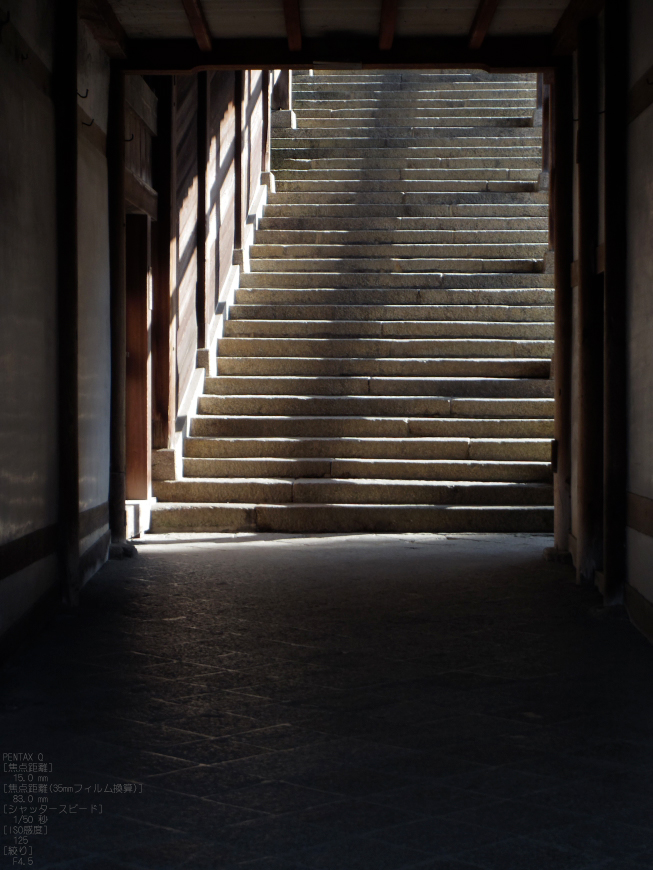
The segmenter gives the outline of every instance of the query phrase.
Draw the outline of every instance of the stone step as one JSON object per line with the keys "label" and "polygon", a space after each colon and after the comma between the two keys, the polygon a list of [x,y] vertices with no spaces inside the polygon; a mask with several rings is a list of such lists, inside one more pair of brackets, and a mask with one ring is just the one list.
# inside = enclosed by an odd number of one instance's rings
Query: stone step
{"label": "stone step", "polygon": [[[548,201],[548,192],[533,189],[532,182],[509,181],[487,181],[478,189],[468,189],[452,190],[444,189],[451,183],[441,182],[443,190],[401,191],[384,190],[374,191],[363,190],[343,191],[318,190],[290,192],[280,192],[273,195],[266,209],[279,209],[280,207],[333,205],[345,207],[350,205],[367,206],[391,206],[394,214],[400,216],[406,206],[416,205],[471,204],[492,204],[509,205],[514,208],[524,205],[538,204],[546,208]],[[471,182],[460,182],[461,185],[471,185]]]}
{"label": "stone step", "polygon": [[301,416],[406,417],[425,417],[444,416],[493,418],[519,418],[553,417],[553,398],[470,398],[396,395],[389,396],[362,395],[358,396],[286,395],[203,395],[198,398],[197,415],[224,415]]}
{"label": "stone step", "polygon": [[[523,286],[511,288],[492,286],[484,288],[433,288],[427,289],[409,288],[375,289],[367,288],[339,289],[315,288],[294,289],[252,288],[241,287],[234,292],[236,304],[293,305],[384,306],[402,305],[411,307],[439,305],[459,307],[472,305],[497,306],[553,306],[554,292],[552,287]],[[527,273],[517,277],[529,279],[549,277]]]}
{"label": "stone step", "polygon": [[553,383],[550,379],[508,378],[454,378],[434,377],[430,378],[343,376],[265,376],[227,375],[223,373],[218,377],[206,378],[204,390],[206,395],[238,396],[270,395],[287,396],[403,396],[525,398],[553,398]]}
{"label": "stone step", "polygon": [[[356,165],[355,160],[373,160],[382,157],[387,160],[394,158],[407,161],[406,167],[420,168],[417,161],[430,160],[441,158],[454,158],[481,159],[484,154],[473,154],[478,149],[468,146],[463,149],[464,142],[458,150],[464,153],[450,153],[456,150],[450,146],[438,144],[438,140],[433,140],[434,144],[421,141],[406,140],[406,144],[392,147],[385,145],[385,140],[358,140],[360,145],[349,147],[346,141],[334,140],[336,144],[330,147],[324,145],[318,139],[306,141],[306,145],[302,147],[300,143],[293,142],[291,147],[285,147],[283,142],[279,143],[275,140],[272,150],[273,169],[276,162],[282,165],[285,160],[309,160],[336,158],[349,160],[352,168]],[[522,159],[532,158],[532,155],[522,155]]]}
{"label": "stone step", "polygon": [[507,180],[530,181],[533,176],[539,174],[541,162],[537,157],[522,159],[516,165],[508,156],[500,160],[508,165],[502,167],[493,165],[498,162],[499,158],[480,158],[475,163],[473,158],[450,158],[457,161],[472,164],[468,166],[440,166],[424,172],[419,169],[335,169],[331,171],[324,169],[278,169],[274,175],[279,190],[291,189],[300,190],[363,190],[367,188],[374,190],[396,189],[401,190],[428,190],[421,185],[449,179],[485,178],[498,181]]}
{"label": "stone step", "polygon": [[411,274],[416,273],[431,275],[439,272],[456,273],[483,272],[488,273],[502,273],[543,272],[542,260],[537,258],[492,259],[488,258],[422,258],[368,257],[360,258],[348,256],[319,259],[310,257],[303,258],[251,258],[250,267],[252,272],[270,274],[296,272],[305,273],[337,271],[341,274],[350,273],[373,273],[377,276],[389,273]]}
{"label": "stone step", "polygon": [[269,320],[230,320],[225,324],[224,337],[278,338],[283,339],[318,338],[410,338],[500,338],[520,340],[553,339],[553,323],[532,321],[521,322],[477,321],[467,320],[423,321],[419,320],[399,321],[335,320],[310,321],[273,319]]}
{"label": "stone step", "polygon": [[432,170],[432,180],[392,179],[349,179],[337,180],[330,178],[326,172],[322,179],[302,179],[302,172],[294,172],[294,176],[291,180],[276,179],[276,186],[278,194],[324,192],[328,193],[343,192],[350,195],[366,192],[387,193],[412,193],[435,192],[446,189],[442,185],[476,185],[478,190],[487,189],[488,182],[513,183],[535,183],[540,170],[536,167],[528,170],[512,170],[514,177],[510,177],[511,169],[450,169]]}
{"label": "stone step", "polygon": [[[528,140],[523,137],[512,138],[508,136],[474,137],[471,130],[464,136],[457,132],[455,136],[447,136],[441,128],[437,128],[438,135],[429,135],[426,140],[431,148],[438,148],[444,167],[449,166],[454,167],[494,165],[483,161],[504,159],[504,163],[498,163],[497,168],[510,168],[510,164],[505,162],[505,158],[517,161],[516,166],[529,166],[542,161],[542,149],[538,139]],[[326,136],[341,139],[352,129],[333,120],[332,125],[321,130],[314,127],[317,122],[306,121],[305,126],[294,131],[294,136],[314,137],[321,132]],[[373,132],[377,126],[369,119],[365,127],[365,121],[361,121],[361,137],[367,131]],[[283,130],[288,149],[292,147],[294,139],[289,131]],[[423,144],[421,137],[430,131],[425,128],[425,134],[419,133],[410,148]],[[458,162],[449,164],[445,160]],[[466,165],[463,161],[470,161]]]}
{"label": "stone step", "polygon": [[393,339],[359,338],[290,338],[286,339],[237,337],[225,337],[218,340],[218,355],[232,356],[358,357],[390,358],[395,357],[525,357],[550,358],[553,350],[552,340],[526,339],[463,338]]}
{"label": "stone step", "polygon": [[[412,203],[398,204],[361,204],[357,203],[339,204],[279,204],[273,202],[266,206],[266,216],[297,218],[305,217],[336,218],[368,218],[427,217],[432,219],[457,216],[518,217],[528,225],[524,219],[531,217],[543,217],[548,214],[547,204],[542,201],[540,193],[514,193],[514,197],[528,197],[525,201],[514,202],[507,198],[505,193],[444,193],[432,194],[432,200],[428,205]],[[331,223],[332,228],[338,228],[338,223]]]}
{"label": "stone step", "polygon": [[285,186],[276,193],[271,201],[276,204],[313,203],[415,203],[441,201],[432,194],[449,193],[482,193],[486,192],[519,193],[539,192],[537,180],[490,180],[480,177],[473,180],[447,180],[424,182],[377,183],[373,186],[362,186],[358,188],[350,182],[346,182],[334,189],[326,183],[310,184],[304,190],[292,187]]}
{"label": "stone step", "polygon": [[400,243],[384,244],[380,242],[366,244],[351,242],[336,244],[312,244],[265,243],[257,241],[250,249],[250,259],[273,259],[283,262],[288,259],[313,259],[318,261],[329,258],[374,258],[413,259],[418,260],[452,258],[457,260],[478,259],[522,260],[527,259],[542,259],[548,249],[546,244],[526,243],[522,242],[497,244],[485,243],[450,244],[412,244]]}
{"label": "stone step", "polygon": [[448,437],[510,439],[519,438],[553,438],[553,420],[547,417],[486,418],[464,417],[416,418],[309,416],[295,416],[229,415],[223,414],[218,416],[202,415],[193,418],[191,424],[191,435],[198,437],[258,437],[263,431],[267,437],[287,437],[291,438],[316,437],[341,438],[345,437],[368,438]]}
{"label": "stone step", "polygon": [[349,81],[373,81],[379,79],[386,81],[399,81],[403,83],[412,83],[416,86],[423,83],[429,87],[436,87],[438,82],[470,83],[479,88],[499,83],[503,86],[528,86],[520,83],[526,83],[531,86],[535,86],[536,78],[533,73],[489,73],[483,70],[471,69],[442,70],[425,72],[421,71],[356,70],[343,72],[342,70],[322,69],[314,71],[314,75],[299,71],[294,73],[293,81],[302,82],[310,82],[314,80],[329,82],[338,80]]}
{"label": "stone step", "polygon": [[246,289],[253,288],[290,290],[294,289],[316,289],[320,288],[361,290],[367,288],[379,291],[387,289],[420,289],[423,302],[436,301],[436,297],[427,291],[440,288],[469,290],[480,288],[496,290],[535,287],[553,289],[552,275],[534,271],[518,273],[479,272],[435,273],[377,273],[373,271],[347,272],[253,272],[241,273],[241,288]]}
{"label": "stone step", "polygon": [[530,321],[553,322],[554,314],[553,306],[534,305],[528,306],[506,305],[390,305],[386,306],[345,304],[340,306],[326,305],[277,304],[260,305],[234,304],[229,309],[229,320],[245,320],[362,321],[456,321],[517,322]]}
{"label": "stone step", "polygon": [[[345,94],[333,94],[329,102],[329,111],[345,117],[364,117],[370,114],[376,117],[396,117],[400,125],[405,125],[407,116],[430,117],[448,126],[453,119],[458,124],[464,124],[472,118],[477,126],[503,127],[507,121],[510,125],[519,126],[523,123],[531,124],[537,100],[496,100],[492,106],[479,101],[471,105],[465,105],[463,100],[457,103],[444,101],[403,99],[397,94],[377,102],[372,95],[369,100],[353,94],[350,98]],[[310,94],[293,100],[293,110],[301,116],[323,117],[324,102]]]}
{"label": "stone step", "polygon": [[357,170],[386,170],[421,171],[426,178],[431,169],[460,166],[470,168],[482,163],[499,168],[536,168],[540,162],[539,156],[532,156],[511,158],[507,155],[496,157],[449,156],[415,157],[408,151],[404,151],[395,157],[388,155],[386,150],[380,149],[372,155],[364,157],[359,154],[346,157],[336,153],[331,157],[311,157],[307,154],[300,157],[296,151],[293,156],[282,157],[277,154],[272,167],[275,173],[279,170],[330,170],[334,169]]}
{"label": "stone step", "polygon": [[510,128],[510,135],[503,135],[504,127],[492,127],[487,123],[482,129],[465,124],[461,127],[453,127],[450,121],[443,125],[436,112],[425,109],[414,112],[403,112],[403,117],[387,118],[377,112],[366,112],[365,116],[357,118],[343,118],[335,114],[313,117],[313,113],[303,109],[296,117],[297,126],[293,128],[276,128],[275,141],[288,143],[288,148],[295,140],[331,138],[340,139],[347,138],[347,131],[354,140],[366,138],[372,148],[378,138],[410,140],[410,147],[430,141],[442,145],[472,148],[475,144],[480,147],[492,146],[505,148],[523,146],[541,151],[540,137],[529,132],[540,128],[522,127]]}
{"label": "stone step", "polygon": [[325,218],[317,215],[273,217],[268,214],[261,220],[259,232],[271,230],[297,230],[337,232],[354,231],[368,232],[383,230],[393,233],[392,238],[398,233],[403,232],[437,233],[446,232],[454,233],[463,232],[474,234],[495,231],[519,233],[539,231],[548,233],[548,217],[544,212],[541,217],[529,216],[526,220],[522,217],[484,216],[457,217],[445,216],[411,217],[397,216],[354,218]]}
{"label": "stone step", "polygon": [[304,438],[190,437],[184,442],[185,456],[191,458],[226,458],[265,457],[288,458],[418,459],[483,460],[523,461],[551,463],[551,440],[546,438],[520,439],[422,438]]}
{"label": "stone step", "polygon": [[334,377],[371,376],[392,377],[455,377],[540,379],[549,380],[551,368],[549,359],[461,358],[399,358],[391,359],[375,358],[265,357],[248,356],[244,357],[220,356],[217,361],[218,375],[279,376],[296,375]]}
{"label": "stone step", "polygon": [[205,504],[164,503],[152,505],[151,533],[164,533],[172,531],[219,532],[256,531],[260,532],[311,533],[347,532],[352,533],[501,533],[547,533],[553,531],[553,508],[541,506],[501,507],[459,507],[424,505],[403,506],[381,505],[309,505]]}
{"label": "stone step", "polygon": [[[481,130],[487,135],[497,135],[497,131],[504,129],[510,130],[512,135],[521,128],[532,129],[532,113],[516,112],[504,117],[492,117],[486,114],[476,113],[469,115],[458,113],[447,115],[441,109],[419,109],[414,113],[416,117],[438,122],[438,126],[451,129],[472,128],[478,136]],[[407,108],[387,108],[379,107],[368,109],[338,109],[322,108],[300,109],[297,114],[300,122],[309,119],[337,119],[358,121],[368,118],[383,120],[386,125],[391,125],[393,120],[405,121]]]}
{"label": "stone step", "polygon": [[195,478],[167,481],[153,481],[153,492],[159,502],[243,503],[346,504],[468,505],[481,506],[550,505],[552,501],[552,486],[545,483],[525,483],[505,482],[348,479],[221,478]]}
{"label": "stone step", "polygon": [[453,230],[345,230],[338,229],[318,231],[283,229],[259,229],[256,234],[256,245],[249,250],[257,252],[268,246],[324,246],[346,246],[351,249],[355,246],[372,246],[377,250],[390,250],[398,245],[415,246],[416,252],[424,249],[418,246],[446,246],[458,249],[481,251],[489,251],[495,245],[497,250],[505,250],[505,246],[521,246],[530,245],[540,247],[548,245],[548,231],[543,229],[457,231]]}
{"label": "stone step", "polygon": [[552,478],[551,465],[546,462],[452,460],[416,460],[345,458],[274,458],[270,457],[252,458],[204,458],[186,457],[183,462],[184,478],[290,478],[403,480],[418,481],[461,481],[550,483]]}
{"label": "stone step", "polygon": [[433,92],[425,90],[412,95],[409,91],[398,90],[382,92],[376,91],[335,90],[328,92],[324,92],[302,87],[293,91],[293,109],[301,108],[320,107],[328,98],[329,106],[335,109],[390,107],[405,108],[414,111],[424,108],[450,110],[463,109],[493,115],[494,111],[506,113],[518,113],[532,111],[537,106],[537,94],[530,89],[506,92],[499,90],[492,92],[484,92],[482,96],[475,95],[469,91],[442,90]]}

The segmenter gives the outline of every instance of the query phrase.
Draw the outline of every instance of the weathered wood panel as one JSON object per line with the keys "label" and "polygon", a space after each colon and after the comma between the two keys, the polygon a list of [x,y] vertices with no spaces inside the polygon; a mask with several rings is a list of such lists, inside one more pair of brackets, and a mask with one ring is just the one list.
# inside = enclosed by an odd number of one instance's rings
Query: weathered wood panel
{"label": "weathered wood panel", "polygon": [[150,343],[151,325],[151,308],[150,220],[147,215],[128,214],[126,218],[126,319],[127,341],[126,380],[126,498],[131,499],[144,499],[149,498],[151,457]]}
{"label": "weathered wood panel", "polygon": [[197,278],[197,218],[198,196],[197,131],[197,75],[177,77],[176,86],[177,93],[176,110],[176,197],[177,247],[177,284],[178,306],[177,343],[177,402],[180,402],[189,384],[195,365],[195,356],[197,348],[196,288]]}
{"label": "weathered wood panel", "polygon": [[249,72],[247,111],[248,169],[248,196],[247,200],[248,210],[252,203],[259,186],[262,166],[263,108],[263,83],[262,72],[258,70]]}
{"label": "weathered wood panel", "polygon": [[235,72],[215,72],[214,81],[215,86],[212,92],[212,114],[213,134],[216,138],[216,170],[215,181],[212,195],[216,210],[218,228],[217,241],[217,257],[218,263],[217,274],[216,305],[220,293],[226,282],[233,260],[235,225],[235,146],[236,116],[234,100],[235,96]]}
{"label": "weathered wood panel", "polygon": [[151,187],[152,183],[152,134],[144,122],[131,107],[127,106],[125,116],[125,131],[126,135],[125,154],[125,168]]}

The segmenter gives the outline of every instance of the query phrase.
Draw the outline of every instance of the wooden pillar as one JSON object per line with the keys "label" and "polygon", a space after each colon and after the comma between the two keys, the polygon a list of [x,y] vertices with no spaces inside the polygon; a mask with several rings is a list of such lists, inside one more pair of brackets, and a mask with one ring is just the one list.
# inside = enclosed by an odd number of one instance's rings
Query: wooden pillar
{"label": "wooden pillar", "polygon": [[272,92],[271,102],[273,110],[292,110],[292,70],[280,70]]}
{"label": "wooden pillar", "polygon": [[271,75],[269,70],[264,70],[262,74],[262,109],[263,113],[262,124],[262,172],[269,172],[271,166],[270,151],[271,108],[270,103],[271,96],[270,89],[270,85]]}
{"label": "wooden pillar", "polygon": [[557,63],[552,98],[552,128],[553,156],[551,170],[550,200],[553,217],[553,245],[555,254],[554,340],[555,438],[553,456],[554,484],[554,525],[555,547],[559,552],[568,552],[571,523],[571,404],[573,324],[573,293],[571,283],[571,267],[573,259],[573,129],[572,66],[571,58],[563,58]]}
{"label": "wooden pillar", "polygon": [[578,321],[578,421],[577,494],[578,503],[577,554],[576,566],[578,582],[594,581],[596,571],[602,569],[603,541],[603,282],[596,269],[598,234],[599,184],[599,89],[598,26],[596,18],[589,18],[580,25],[578,43],[578,109],[579,123],[577,152],[578,174],[578,272],[579,278],[577,311]]}
{"label": "wooden pillar", "polygon": [[247,213],[243,207],[243,201],[247,187],[243,183],[243,160],[244,138],[243,134],[244,114],[243,108],[245,85],[245,70],[236,70],[235,75],[234,93],[235,113],[235,137],[234,148],[235,189],[234,204],[235,211],[234,218],[234,251],[242,250],[244,234],[244,221]]}
{"label": "wooden pillar", "polygon": [[109,179],[110,294],[111,352],[111,404],[109,518],[112,540],[118,544],[126,540],[125,486],[126,462],[125,400],[126,365],[125,226],[125,82],[124,73],[114,62],[111,69],[107,147],[107,156]]}
{"label": "wooden pillar", "polygon": [[152,441],[155,448],[169,448],[174,431],[176,415],[176,226],[173,218],[175,194],[174,125],[175,110],[174,83],[172,76],[156,76],[152,84],[158,98],[157,115],[157,136],[153,143],[152,165],[153,169],[153,185],[158,194],[158,219],[152,226],[153,274],[152,357],[153,375],[153,398]]}
{"label": "wooden pillar", "polygon": [[150,345],[151,323],[151,222],[149,216],[142,214],[129,214],[126,218],[126,343],[127,351],[126,376],[126,498],[131,499],[148,499],[151,491],[151,368]]}
{"label": "wooden pillar", "polygon": [[207,312],[206,297],[206,239],[207,231],[206,208],[206,193],[208,150],[207,146],[208,128],[208,74],[205,70],[198,73],[197,104],[197,153],[198,175],[197,232],[197,280],[196,291],[197,343],[198,348],[204,348],[206,344],[206,336],[207,318],[211,315]]}
{"label": "wooden pillar", "polygon": [[542,170],[545,174],[550,172],[551,145],[551,120],[550,111],[551,107],[550,94],[550,85],[546,83],[543,86],[542,111]]}
{"label": "wooden pillar", "polygon": [[605,291],[604,358],[605,374],[604,419],[604,598],[608,604],[621,601],[625,581],[626,555],[627,481],[628,470],[627,389],[627,337],[626,326],[627,282],[627,153],[628,61],[628,0],[608,0],[605,7],[605,230]]}
{"label": "wooden pillar", "polygon": [[58,431],[58,550],[62,599],[68,603],[75,603],[79,588],[79,453],[78,410],[78,247],[77,224],[77,38],[78,28],[77,3],[59,4],[54,20],[54,56],[52,90],[55,120],[57,253]]}

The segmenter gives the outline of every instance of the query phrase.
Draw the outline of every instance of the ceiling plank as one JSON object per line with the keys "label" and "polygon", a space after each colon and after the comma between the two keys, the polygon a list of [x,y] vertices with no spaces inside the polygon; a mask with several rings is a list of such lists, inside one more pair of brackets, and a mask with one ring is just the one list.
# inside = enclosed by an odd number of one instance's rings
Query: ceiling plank
{"label": "ceiling plank", "polygon": [[383,0],[382,4],[379,35],[379,50],[391,50],[395,34],[399,0]]}
{"label": "ceiling plank", "polygon": [[571,0],[555,27],[553,37],[556,54],[569,54],[575,49],[577,42],[577,33],[579,24],[585,19],[601,12],[605,5],[605,0]]}
{"label": "ceiling plank", "polygon": [[484,41],[496,12],[499,4],[500,0],[479,0],[479,4],[469,34],[469,48],[475,50],[479,49]]}
{"label": "ceiling plank", "polygon": [[300,14],[300,0],[283,0],[283,4],[288,44],[289,51],[300,51],[302,48],[302,36]]}
{"label": "ceiling plank", "polygon": [[290,51],[286,38],[214,39],[211,53],[202,53],[192,39],[128,39],[128,59],[121,65],[127,73],[182,74],[198,70],[219,69],[312,69],[316,62],[356,65],[372,69],[443,69],[452,68],[515,72],[544,72],[554,67],[556,59],[553,52],[553,42],[550,36],[488,37],[479,50],[469,50],[467,37],[402,37],[390,51],[379,51],[377,37],[368,38],[344,37],[304,38],[302,51]]}
{"label": "ceiling plank", "polygon": [[123,59],[127,57],[127,37],[108,0],[79,0],[79,16],[90,29],[94,37],[110,57]]}
{"label": "ceiling plank", "polygon": [[201,4],[201,0],[182,0],[183,5],[190,25],[198,45],[201,51],[208,52],[212,50],[212,39],[208,24]]}

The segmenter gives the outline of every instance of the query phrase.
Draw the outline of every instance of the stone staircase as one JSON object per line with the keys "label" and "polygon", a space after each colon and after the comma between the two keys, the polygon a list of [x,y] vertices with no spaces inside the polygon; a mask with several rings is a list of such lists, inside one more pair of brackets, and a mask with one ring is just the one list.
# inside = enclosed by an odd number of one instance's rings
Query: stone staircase
{"label": "stone staircase", "polygon": [[271,197],[251,252],[251,272],[243,274],[218,352],[218,378],[208,378],[185,447],[183,480],[156,481],[152,531],[252,529],[291,532],[446,532],[550,531],[553,521],[551,476],[553,307],[552,275],[545,272],[549,195],[537,188],[541,161],[541,130],[531,124],[536,103],[536,76],[454,72],[354,72],[294,76],[297,129],[275,129],[272,144],[277,193]]}

